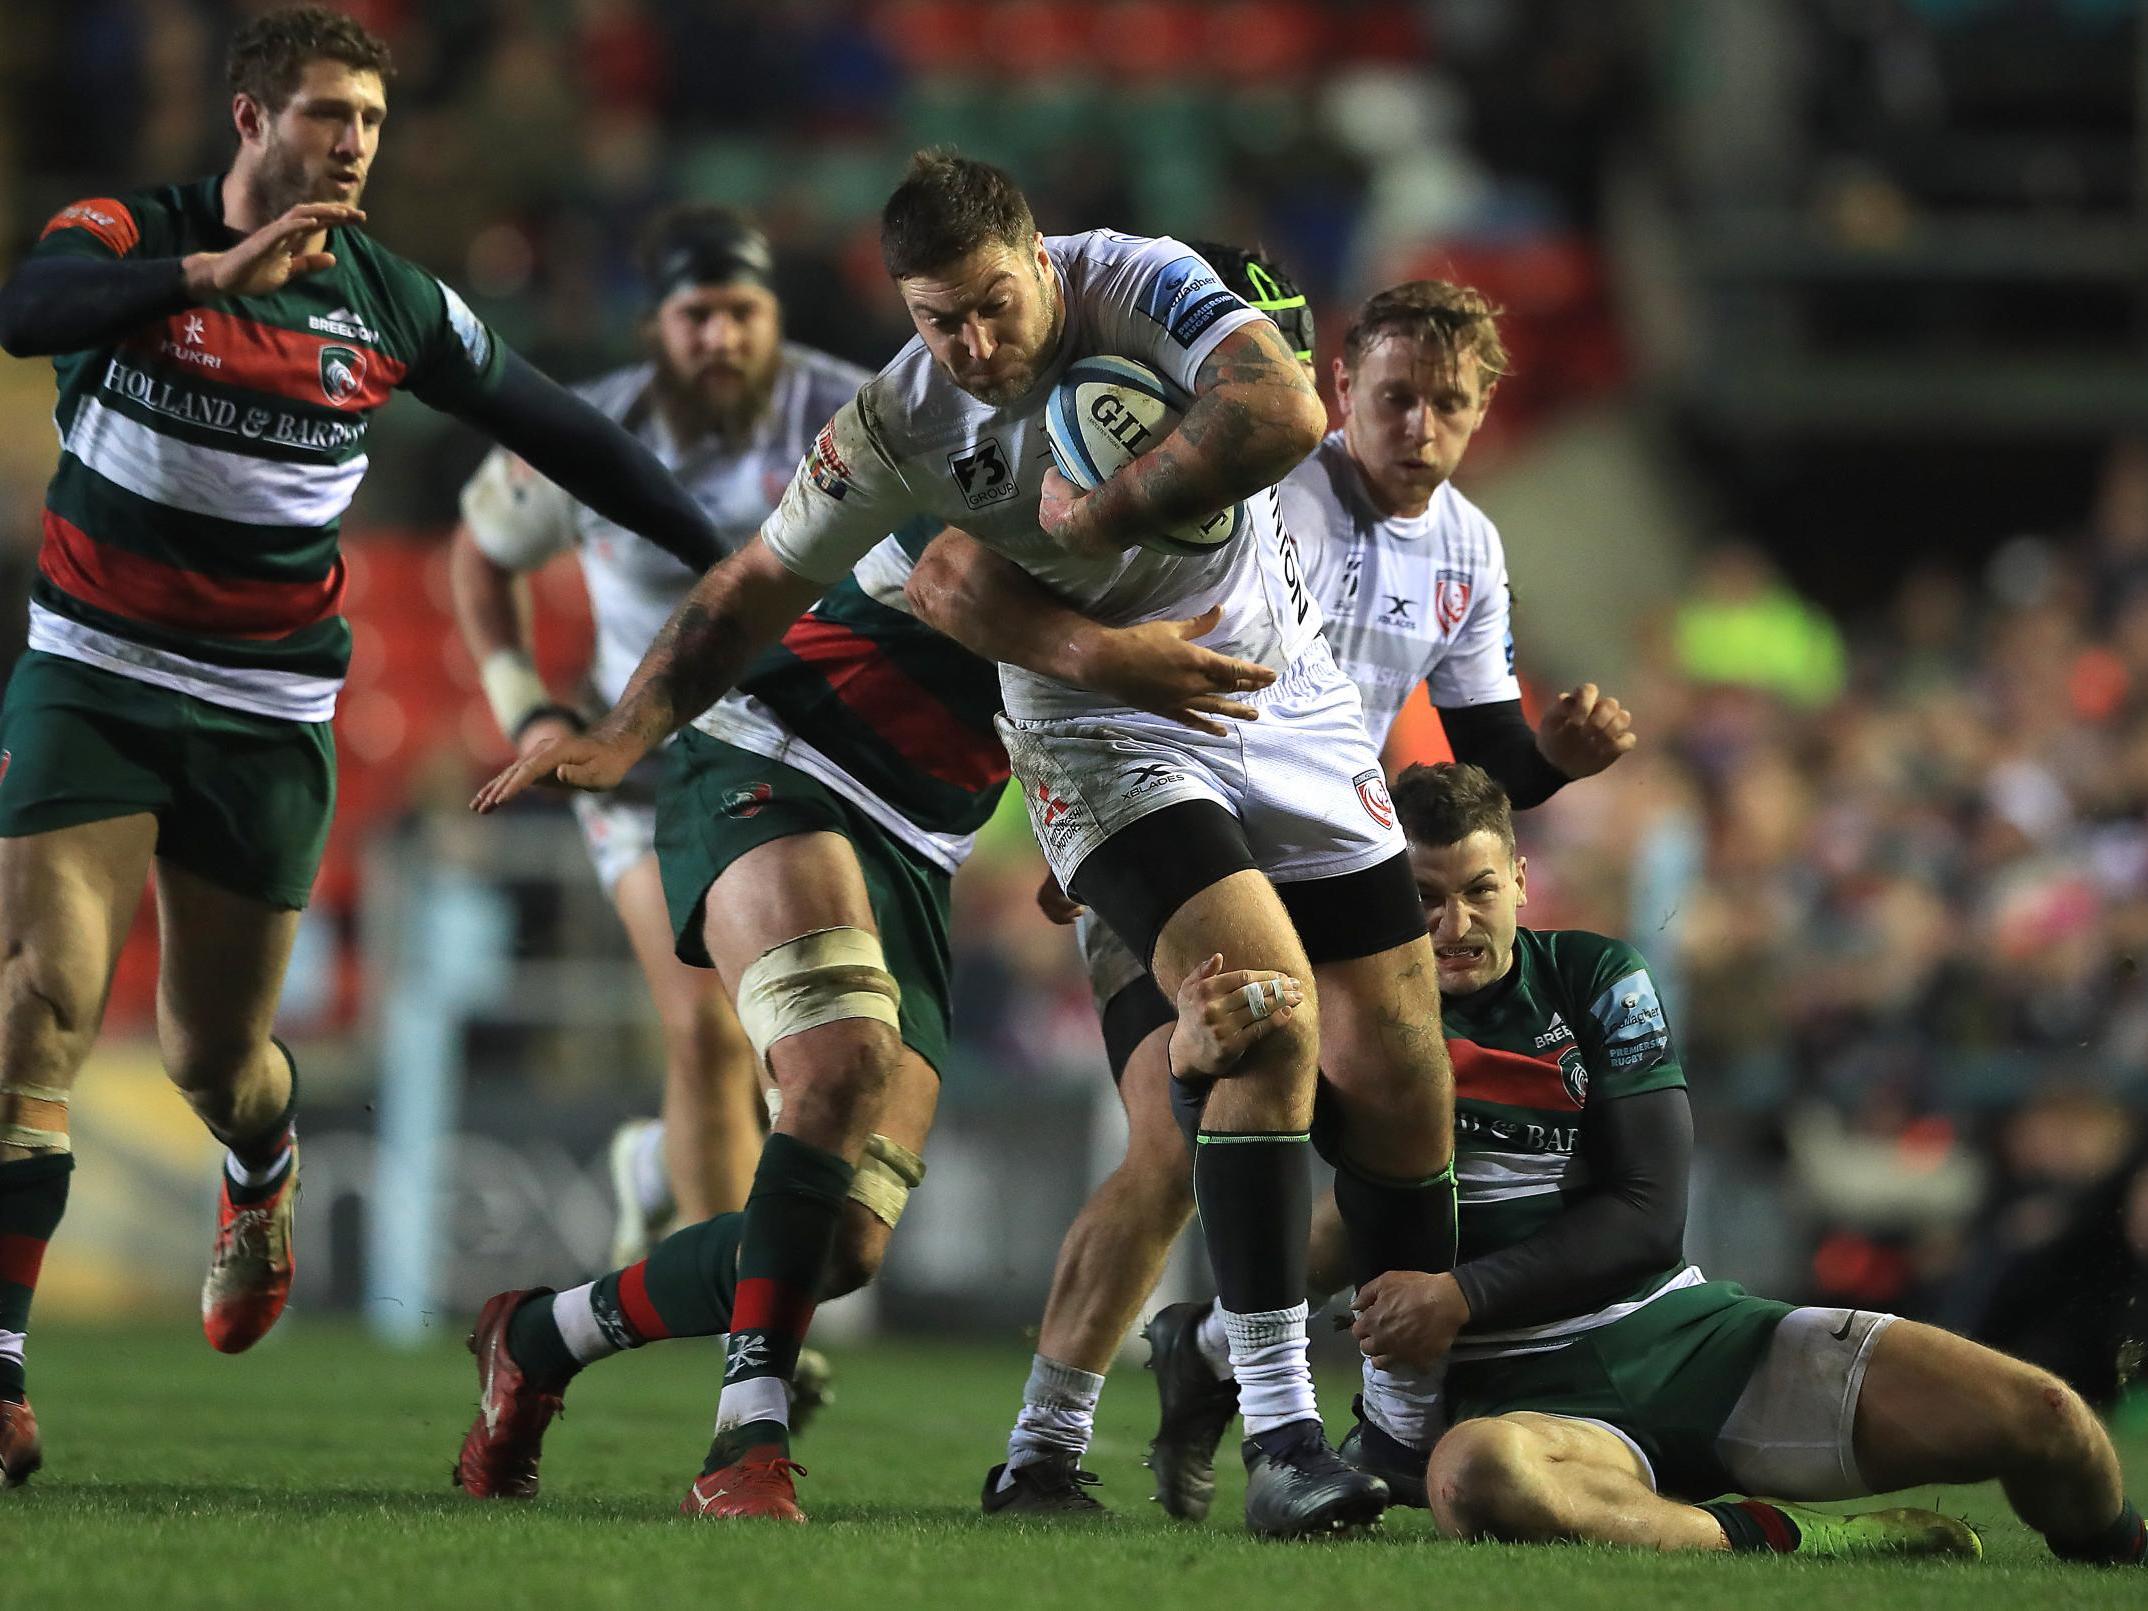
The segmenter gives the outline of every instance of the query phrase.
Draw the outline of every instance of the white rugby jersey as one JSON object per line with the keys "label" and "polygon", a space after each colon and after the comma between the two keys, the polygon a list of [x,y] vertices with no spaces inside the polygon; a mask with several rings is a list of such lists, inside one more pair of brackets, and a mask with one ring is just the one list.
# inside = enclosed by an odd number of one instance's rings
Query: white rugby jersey
{"label": "white rugby jersey", "polygon": [[[606,704],[616,703],[648,646],[699,575],[666,551],[598,515],[503,449],[494,450],[462,492],[462,513],[480,549],[503,568],[531,571],[571,546],[576,550],[587,584],[597,637],[590,681]],[[822,423],[855,394],[868,372],[817,350],[786,343],[771,401],[749,442],[737,445],[709,436],[682,453],[651,396],[655,365],[648,362],[613,371],[575,389],[592,405],[635,435],[673,473],[709,517],[726,555],[745,545],[782,495]]]}
{"label": "white rugby jersey", "polygon": [[[1029,396],[1001,408],[958,389],[915,338],[832,419],[761,532],[764,542],[799,575],[832,585],[887,533],[922,515],[959,528],[1013,560],[1081,611],[1111,627],[1196,614],[1219,602],[1224,613],[1205,645],[1282,669],[1310,643],[1320,623],[1272,491],[1249,498],[1246,530],[1214,554],[1183,557],[1136,547],[1102,559],[1075,557],[1037,526],[1041,481],[1051,461],[1042,414],[1051,389],[1070,362],[1091,355],[1118,355],[1146,364],[1190,396],[1198,367],[1229,333],[1264,317],[1230,292],[1204,261],[1176,240],[1095,231],[1045,241],[1065,296],[1065,332],[1058,351]],[[1000,669],[1006,708],[1016,718],[1049,719],[1095,712],[1099,696],[1007,666]]]}
{"label": "white rugby jersey", "polygon": [[1440,485],[1422,516],[1385,517],[1374,507],[1339,429],[1287,478],[1280,490],[1284,519],[1303,555],[1307,581],[1325,619],[1324,631],[1339,665],[1360,688],[1368,733],[1381,745],[1417,683],[1428,682],[1433,705],[1452,709],[1521,698],[1514,668],[1509,586],[1501,541],[1493,523],[1449,483]]}

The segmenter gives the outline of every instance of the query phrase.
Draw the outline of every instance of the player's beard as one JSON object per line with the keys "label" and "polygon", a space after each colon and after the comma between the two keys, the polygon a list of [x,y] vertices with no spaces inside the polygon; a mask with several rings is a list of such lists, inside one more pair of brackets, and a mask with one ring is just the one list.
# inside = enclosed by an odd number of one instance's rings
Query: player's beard
{"label": "player's beard", "polygon": [[685,442],[712,435],[732,443],[748,438],[769,409],[780,361],[773,356],[758,372],[738,376],[731,385],[718,389],[681,375],[659,358],[656,382],[660,402],[676,437]]}
{"label": "player's beard", "polygon": [[1032,267],[1041,300],[1048,310],[1046,335],[1022,369],[1004,380],[986,385],[955,383],[978,401],[995,408],[1005,407],[1019,401],[1034,391],[1042,374],[1057,353],[1063,334],[1063,304],[1058,294],[1056,273],[1048,275],[1036,272],[1034,263]]}
{"label": "player's beard", "polygon": [[272,131],[265,141],[261,157],[255,165],[250,186],[252,203],[260,220],[264,223],[282,215],[296,205],[312,202],[336,202],[354,206],[361,205],[363,184],[345,196],[337,191],[325,170],[317,176],[309,176],[304,155],[278,140]]}

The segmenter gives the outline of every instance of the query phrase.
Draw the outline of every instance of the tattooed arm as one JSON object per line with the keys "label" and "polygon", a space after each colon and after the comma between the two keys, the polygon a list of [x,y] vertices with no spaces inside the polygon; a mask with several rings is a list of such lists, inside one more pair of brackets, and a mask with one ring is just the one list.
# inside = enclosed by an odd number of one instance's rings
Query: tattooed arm
{"label": "tattooed arm", "polygon": [[1194,382],[1195,399],[1177,429],[1087,497],[1055,500],[1047,493],[1043,516],[1047,530],[1067,547],[1091,552],[1126,548],[1139,534],[1198,521],[1275,484],[1317,447],[1326,429],[1325,407],[1273,323],[1262,318],[1231,332],[1201,364]]}
{"label": "tattooed arm", "polygon": [[588,733],[560,738],[530,753],[485,786],[471,803],[478,812],[491,812],[535,781],[549,778],[573,788],[598,791],[614,788],[637,762],[733,687],[755,653],[773,643],[825,590],[825,585],[796,575],[757,538],[702,576],[654,640],[618,702]]}

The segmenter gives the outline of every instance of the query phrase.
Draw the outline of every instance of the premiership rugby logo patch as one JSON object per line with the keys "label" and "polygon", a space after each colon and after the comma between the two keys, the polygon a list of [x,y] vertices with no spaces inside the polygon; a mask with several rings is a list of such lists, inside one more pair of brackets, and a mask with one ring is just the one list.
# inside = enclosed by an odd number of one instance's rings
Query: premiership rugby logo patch
{"label": "premiership rugby logo patch", "polygon": [[342,345],[326,345],[319,351],[318,372],[323,395],[332,405],[345,406],[363,389],[366,366],[366,355],[353,347]]}

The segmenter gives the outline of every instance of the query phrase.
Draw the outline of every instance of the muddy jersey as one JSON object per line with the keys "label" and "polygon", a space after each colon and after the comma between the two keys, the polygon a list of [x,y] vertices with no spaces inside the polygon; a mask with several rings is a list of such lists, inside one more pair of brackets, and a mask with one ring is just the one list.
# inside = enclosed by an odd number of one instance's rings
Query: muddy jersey
{"label": "muddy jersey", "polygon": [[[353,227],[326,232],[334,264],[261,297],[214,296],[140,325],[106,346],[55,355],[61,459],[47,490],[29,626],[29,647],[250,713],[310,723],[329,719],[350,658],[350,630],[340,611],[347,576],[339,542],[340,521],[366,471],[370,419],[398,388],[451,411],[497,383],[503,349],[456,292]],[[170,258],[229,248],[239,238],[224,224],[219,177],[73,203],[49,221],[32,255]]]}
{"label": "muddy jersey", "polygon": [[1297,541],[1309,586],[1326,622],[1323,629],[1339,664],[1361,691],[1369,734],[1381,744],[1417,684],[1428,683],[1434,706],[1456,708],[1518,699],[1507,570],[1500,538],[1493,522],[1449,484],[1441,485],[1421,516],[1385,516],[1374,507],[1339,430],[1281,484],[1283,520]]}
{"label": "muddy jersey", "polygon": [[[1047,238],[1046,249],[1064,294],[1065,328],[1058,350],[1030,395],[998,408],[955,387],[915,338],[822,431],[761,536],[783,562],[803,577],[833,584],[886,534],[921,516],[961,529],[1019,564],[1075,607],[1110,627],[1195,614],[1221,603],[1222,619],[1206,645],[1283,670],[1305,650],[1321,624],[1272,489],[1245,500],[1248,519],[1239,537],[1209,555],[1183,556],[1134,547],[1101,559],[1071,555],[1037,526],[1040,487],[1051,460],[1042,415],[1052,387],[1076,358],[1115,354],[1145,364],[1189,397],[1200,365],[1230,333],[1265,317],[1224,287],[1207,263],[1178,241],[1099,231]],[[1091,714],[1104,707],[1098,695],[1011,667],[1001,668],[1008,715],[1037,721]]]}
{"label": "muddy jersey", "polygon": [[[1454,1074],[1460,1258],[1464,1262],[1532,1236],[1590,1184],[1580,1142],[1591,1113],[1604,1102],[1685,1084],[1655,985],[1639,952],[1623,941],[1579,930],[1541,931],[1517,930],[1515,963],[1502,980],[1476,994],[1442,996],[1443,1026]],[[1665,1291],[1700,1282],[1700,1273],[1682,1260],[1645,1278],[1612,1302],[1545,1324],[1496,1332],[1462,1331],[1453,1351],[1457,1361],[1544,1351],[1631,1313]]]}
{"label": "muddy jersey", "polygon": [[[563,551],[574,550],[587,583],[596,637],[591,683],[606,705],[616,703],[643,653],[699,575],[670,553],[588,508],[504,449],[494,449],[464,490],[461,509],[478,547],[504,569],[531,571]],[[689,492],[713,524],[724,554],[748,542],[784,491],[819,427],[868,378],[865,370],[809,348],[786,343],[769,405],[746,440],[733,442],[711,434],[684,446],[676,441],[652,395],[654,365],[646,362],[611,372],[574,389],[643,443]]]}

